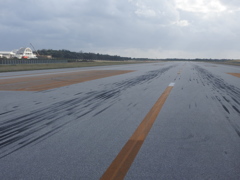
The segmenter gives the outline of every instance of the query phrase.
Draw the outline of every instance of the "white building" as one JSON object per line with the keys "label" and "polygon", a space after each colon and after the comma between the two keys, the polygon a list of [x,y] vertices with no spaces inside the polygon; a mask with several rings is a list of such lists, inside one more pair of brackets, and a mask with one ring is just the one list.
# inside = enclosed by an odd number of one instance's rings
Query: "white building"
{"label": "white building", "polygon": [[15,57],[20,58],[18,59],[24,58],[25,59],[29,59],[36,58],[36,57],[35,53],[34,55],[31,49],[27,47],[28,48],[21,48],[15,52]]}
{"label": "white building", "polygon": [[31,49],[27,47],[28,48],[21,48],[17,50],[9,51],[0,51],[0,57],[10,58],[14,58],[15,57],[19,59],[28,59],[37,58],[35,54],[34,55]]}
{"label": "white building", "polygon": [[11,51],[0,51],[0,58],[4,58],[2,57],[9,58],[13,58],[15,54]]}

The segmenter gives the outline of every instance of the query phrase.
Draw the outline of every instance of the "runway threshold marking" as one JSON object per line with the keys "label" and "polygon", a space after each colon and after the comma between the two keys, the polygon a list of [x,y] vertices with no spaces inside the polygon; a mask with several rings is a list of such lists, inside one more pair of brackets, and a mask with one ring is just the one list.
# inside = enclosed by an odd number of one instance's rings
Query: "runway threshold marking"
{"label": "runway threshold marking", "polygon": [[152,126],[161,110],[175,83],[170,83],[168,87],[165,90],[151,109],[137,128],[133,134],[124,146],[119,153],[105,172],[100,179],[101,180],[113,180],[124,179],[124,178],[132,164],[144,141],[152,127]]}

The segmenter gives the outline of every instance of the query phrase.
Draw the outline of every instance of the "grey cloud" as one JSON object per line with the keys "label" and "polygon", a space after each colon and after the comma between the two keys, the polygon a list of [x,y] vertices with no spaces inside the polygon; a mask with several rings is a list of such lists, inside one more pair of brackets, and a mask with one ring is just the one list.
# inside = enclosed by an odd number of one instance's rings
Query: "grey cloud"
{"label": "grey cloud", "polygon": [[[174,0],[166,1],[152,0],[154,1],[140,0],[123,0],[119,1],[113,0],[103,0],[99,1],[91,0],[71,0],[67,1],[61,0],[26,0],[20,1],[14,0],[10,0],[5,2],[0,2],[0,37],[1,41],[0,46],[0,50],[11,50],[22,46],[26,46],[31,42],[38,48],[67,49],[77,51],[81,50],[88,51],[94,51],[117,52],[121,53],[126,52],[131,52],[131,49],[137,49],[143,52],[151,52],[156,51],[160,56],[164,56],[164,51],[172,52],[182,51],[186,54],[194,52],[204,55],[206,52],[209,56],[209,50],[212,50],[214,56],[218,50],[237,50],[240,42],[239,35],[240,26],[238,23],[239,12],[229,13],[225,12],[213,17],[203,18],[197,13],[180,10],[174,7]],[[240,6],[239,1],[227,1],[221,0],[222,4],[236,8]],[[180,25],[185,22],[186,27]],[[151,57],[151,53],[145,55]]]}
{"label": "grey cloud", "polygon": [[220,0],[221,3],[225,5],[232,6],[230,7],[234,7],[237,8],[235,7],[239,8],[240,4],[240,1],[238,0]]}

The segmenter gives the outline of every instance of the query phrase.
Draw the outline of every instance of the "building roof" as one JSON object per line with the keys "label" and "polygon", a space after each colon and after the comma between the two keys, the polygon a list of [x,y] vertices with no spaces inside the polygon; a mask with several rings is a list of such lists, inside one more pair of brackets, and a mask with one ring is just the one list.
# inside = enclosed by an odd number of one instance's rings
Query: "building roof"
{"label": "building roof", "polygon": [[15,54],[11,51],[0,51],[0,54]]}
{"label": "building roof", "polygon": [[28,48],[21,48],[18,50],[17,50],[16,54],[22,54],[27,50],[31,52],[32,54],[32,50],[31,49],[27,47]]}

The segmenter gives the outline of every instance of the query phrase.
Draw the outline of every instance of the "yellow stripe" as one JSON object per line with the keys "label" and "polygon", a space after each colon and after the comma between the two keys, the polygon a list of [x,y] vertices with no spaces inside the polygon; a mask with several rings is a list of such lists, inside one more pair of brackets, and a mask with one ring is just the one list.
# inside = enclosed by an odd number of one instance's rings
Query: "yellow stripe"
{"label": "yellow stripe", "polygon": [[128,171],[130,167],[142,145],[149,132],[159,113],[165,102],[173,87],[174,86],[168,86],[161,96],[159,98],[155,104],[151,109],[138,127],[125,145],[105,172],[100,179],[103,180],[119,180],[124,179],[124,178]]}

